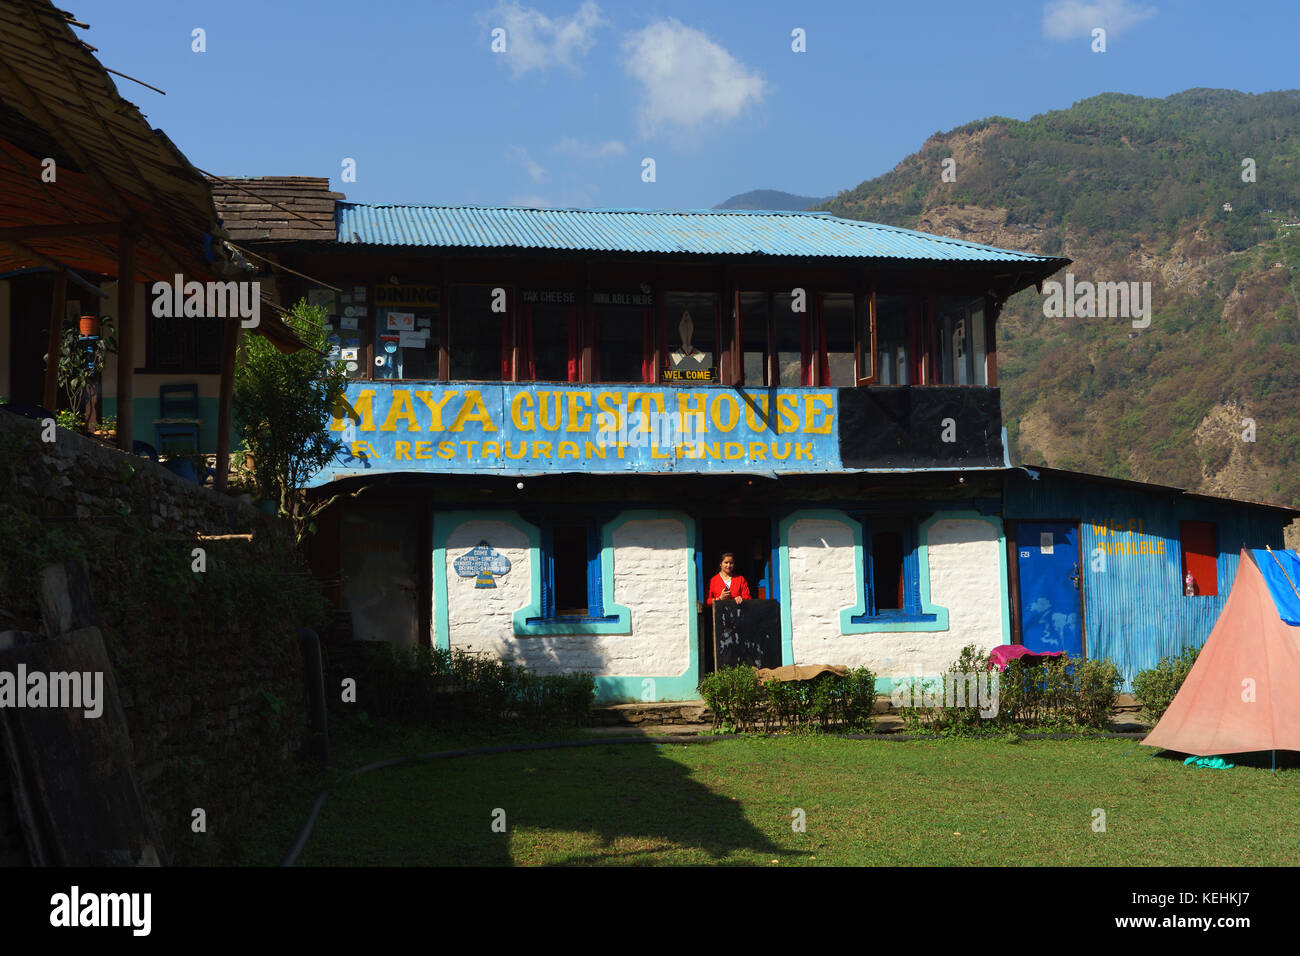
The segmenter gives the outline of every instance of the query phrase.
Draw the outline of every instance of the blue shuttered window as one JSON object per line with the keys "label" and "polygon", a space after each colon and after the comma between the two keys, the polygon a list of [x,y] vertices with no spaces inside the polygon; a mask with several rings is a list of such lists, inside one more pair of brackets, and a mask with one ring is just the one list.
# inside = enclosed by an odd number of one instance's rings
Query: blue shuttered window
{"label": "blue shuttered window", "polygon": [[528,625],[561,622],[599,622],[614,621],[619,618],[605,616],[603,602],[603,573],[601,555],[601,529],[599,520],[588,519],[583,521],[544,521],[541,525],[541,604],[544,615],[526,619]]}
{"label": "blue shuttered window", "polygon": [[851,617],[852,623],[901,622],[927,622],[936,620],[936,614],[922,613],[917,522],[913,519],[881,519],[875,516],[865,516],[863,520],[863,566],[867,613]]}

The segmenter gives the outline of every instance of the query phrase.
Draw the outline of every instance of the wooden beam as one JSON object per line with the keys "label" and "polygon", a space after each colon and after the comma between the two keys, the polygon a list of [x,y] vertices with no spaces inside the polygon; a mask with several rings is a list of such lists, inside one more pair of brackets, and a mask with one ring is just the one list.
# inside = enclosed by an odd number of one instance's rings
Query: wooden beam
{"label": "wooden beam", "polygon": [[595,331],[595,312],[592,293],[592,276],[591,263],[585,263],[584,281],[584,292],[581,328],[581,353],[582,359],[579,380],[583,383],[591,383],[593,379],[593,346]]}
{"label": "wooden beam", "polygon": [[986,296],[985,323],[987,385],[991,387],[998,387],[998,369],[996,335],[997,319],[1000,313],[1002,305],[1000,300],[992,296]]}
{"label": "wooden beam", "polygon": [[56,410],[57,400],[58,368],[62,337],[62,330],[66,314],[66,301],[67,277],[63,272],[54,273],[48,340],[48,345],[42,406],[52,413]]}
{"label": "wooden beam", "polygon": [[213,488],[219,492],[225,492],[229,469],[230,447],[230,435],[232,418],[233,380],[241,326],[239,320],[228,320],[224,328],[221,355],[221,370],[217,427],[216,464]]}
{"label": "wooden beam", "polygon": [[[441,264],[439,348],[438,360],[439,366],[438,377],[440,381],[448,381],[450,377],[450,340],[451,318],[451,296],[450,273],[448,258],[444,257]],[[373,374],[373,361],[368,359],[371,366],[369,371]],[[373,334],[369,341],[374,342]]]}
{"label": "wooden beam", "polygon": [[35,225],[0,228],[0,240],[29,240],[89,236],[119,233],[123,226],[122,222],[100,222],[96,223],[72,223]]}
{"label": "wooden beam", "polygon": [[117,446],[128,454],[132,452],[134,417],[133,401],[134,397],[135,279],[135,234],[124,232],[119,236],[118,279],[117,291],[118,331],[117,377],[116,388],[117,412]]}
{"label": "wooden beam", "polygon": [[[125,220],[135,214],[111,185],[98,166],[92,162],[90,154],[81,148],[79,137],[69,134],[12,68],[0,58],[0,77],[22,106],[27,116],[39,123],[42,129],[51,134],[60,146],[100,190],[104,197]],[[48,38],[41,32],[53,59],[57,62],[62,60],[57,51],[50,48]],[[84,92],[79,89],[88,108],[86,112],[94,114],[85,98]]]}
{"label": "wooden beam", "polygon": [[13,239],[5,240],[0,238],[0,244],[4,244],[17,249],[25,255],[29,256],[33,261],[64,275],[76,284],[102,298],[108,298],[108,293],[79,275],[70,267],[41,253],[18,240]]}

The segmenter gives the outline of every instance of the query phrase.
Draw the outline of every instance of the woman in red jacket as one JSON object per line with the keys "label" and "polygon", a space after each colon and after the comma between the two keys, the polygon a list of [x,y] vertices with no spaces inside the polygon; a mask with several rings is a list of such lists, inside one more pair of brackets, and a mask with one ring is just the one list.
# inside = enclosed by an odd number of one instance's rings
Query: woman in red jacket
{"label": "woman in red jacket", "polygon": [[710,582],[708,591],[707,604],[711,606],[715,599],[733,599],[738,604],[752,597],[745,577],[734,574],[735,565],[734,554],[728,551],[722,555],[719,573],[714,576]]}

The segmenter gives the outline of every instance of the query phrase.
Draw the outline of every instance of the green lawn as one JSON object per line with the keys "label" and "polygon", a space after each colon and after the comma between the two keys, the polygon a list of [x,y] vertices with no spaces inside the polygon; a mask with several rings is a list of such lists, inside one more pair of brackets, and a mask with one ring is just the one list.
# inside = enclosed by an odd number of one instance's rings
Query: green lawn
{"label": "green lawn", "polygon": [[[1300,770],[1270,775],[1267,763],[1222,771],[1190,768],[1128,740],[942,740],[903,742],[805,738],[729,738],[704,745],[606,745],[577,749],[458,758],[378,770],[335,785],[298,865],[432,865],[681,864],[836,865],[1294,865],[1300,862]],[[312,802],[307,781],[255,835],[250,864],[277,863],[286,851]],[[338,749],[338,763],[349,768],[376,757],[470,745],[428,733],[407,732],[401,740],[350,742]],[[492,814],[503,808],[508,832],[492,832]],[[791,829],[795,807],[806,813],[806,833]],[[1105,832],[1094,832],[1095,808],[1105,810]]]}

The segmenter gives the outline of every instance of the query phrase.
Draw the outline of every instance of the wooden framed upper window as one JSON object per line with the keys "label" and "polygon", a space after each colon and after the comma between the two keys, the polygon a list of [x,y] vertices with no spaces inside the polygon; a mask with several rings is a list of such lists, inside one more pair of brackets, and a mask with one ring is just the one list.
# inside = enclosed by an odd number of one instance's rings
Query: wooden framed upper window
{"label": "wooden framed upper window", "polygon": [[455,381],[510,381],[514,379],[513,360],[513,327],[514,289],[504,285],[452,285],[449,293],[451,318],[448,342],[450,356],[449,379]]}

